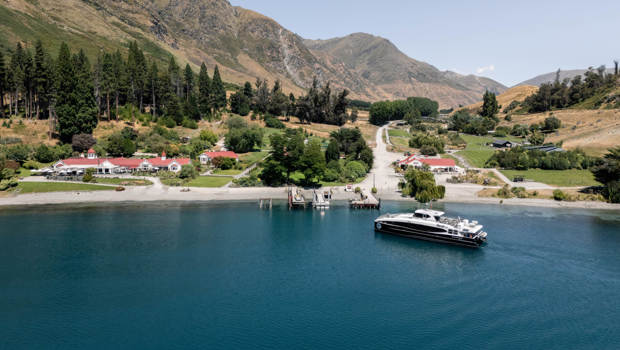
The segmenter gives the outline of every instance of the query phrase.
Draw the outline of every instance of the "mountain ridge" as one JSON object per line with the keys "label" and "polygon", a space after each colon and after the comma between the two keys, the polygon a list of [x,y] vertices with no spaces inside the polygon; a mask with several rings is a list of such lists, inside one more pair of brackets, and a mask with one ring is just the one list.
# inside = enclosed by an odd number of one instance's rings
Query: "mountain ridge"
{"label": "mountain ridge", "polygon": [[[232,5],[226,0],[70,0],[59,2],[52,0],[6,0],[0,4],[0,19],[7,19],[1,24],[0,44],[10,49],[17,41],[32,41],[41,36],[53,51],[60,45],[60,41],[68,41],[74,48],[83,47],[92,58],[102,50],[125,49],[127,42],[137,40],[150,56],[164,63],[168,54],[172,54],[183,64],[187,62],[196,68],[204,61],[211,67],[218,63],[224,80],[241,83],[259,78],[271,81],[280,80],[287,91],[299,94],[309,86],[314,76],[323,82],[330,81],[335,88],[346,88],[351,91],[351,97],[371,101],[419,96],[434,98],[443,108],[478,102],[486,89],[500,93],[507,87],[488,78],[473,76],[464,76],[451,72],[442,72],[430,64],[408,57],[387,39],[364,33],[354,33],[345,37],[329,39],[329,43],[305,39],[285,28],[273,19],[251,10]],[[360,54],[357,60],[336,47],[334,43],[345,46]]]}

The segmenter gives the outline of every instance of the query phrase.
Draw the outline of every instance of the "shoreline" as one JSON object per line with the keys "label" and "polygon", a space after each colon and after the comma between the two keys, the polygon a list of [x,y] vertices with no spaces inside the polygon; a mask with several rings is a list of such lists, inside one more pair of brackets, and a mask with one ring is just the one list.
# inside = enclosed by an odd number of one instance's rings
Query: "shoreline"
{"label": "shoreline", "polygon": [[[287,200],[287,187],[270,188],[266,187],[242,188],[190,188],[190,192],[181,192],[181,188],[171,187],[158,190],[149,186],[140,188],[136,187],[128,188],[123,192],[101,191],[82,191],[33,193],[0,197],[0,208],[23,207],[35,207],[40,205],[83,204],[105,204],[175,202],[241,202],[258,201],[267,199],[278,200]],[[513,206],[607,210],[620,211],[620,204],[584,201],[569,202],[544,199],[522,199],[518,198],[504,199],[485,197],[474,197],[466,193],[454,193],[447,192],[446,197],[436,203],[491,204]],[[353,192],[345,192],[343,187],[329,188],[334,191],[332,200],[336,202],[346,202],[356,197]],[[379,193],[378,198],[385,201],[392,201],[418,203],[412,198],[402,198],[398,192]],[[311,190],[304,190],[309,195]]]}

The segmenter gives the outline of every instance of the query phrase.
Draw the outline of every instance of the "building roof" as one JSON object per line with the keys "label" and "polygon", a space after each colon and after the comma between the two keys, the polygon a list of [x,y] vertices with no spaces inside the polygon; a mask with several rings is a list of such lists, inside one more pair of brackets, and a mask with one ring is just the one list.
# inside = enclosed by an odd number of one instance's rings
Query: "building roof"
{"label": "building roof", "polygon": [[453,167],[457,165],[453,159],[433,158],[419,158],[418,156],[412,155],[400,161],[399,164],[410,164],[415,161],[432,166]]}
{"label": "building roof", "polygon": [[505,140],[494,140],[492,144],[495,145],[500,145],[513,144],[512,142]]}
{"label": "building roof", "polygon": [[203,154],[210,158],[215,158],[219,157],[230,158],[238,159],[238,155],[234,152],[230,151],[220,151],[218,152],[204,152]]}
{"label": "building roof", "polygon": [[175,162],[181,165],[190,164],[191,160],[188,158],[173,158],[164,160],[160,158],[141,159],[137,158],[124,158],[96,158],[92,159],[84,158],[71,158],[60,161],[66,166],[97,166],[105,162],[108,162],[116,166],[132,169],[138,168],[142,163],[147,162],[155,167],[166,167]]}
{"label": "building roof", "polygon": [[420,162],[426,164],[430,166],[440,166],[453,167],[457,165],[453,159],[441,158],[425,158],[423,159],[419,159]]}
{"label": "building roof", "polygon": [[94,149],[92,148],[90,148],[87,152],[88,154],[92,154],[96,153]]}

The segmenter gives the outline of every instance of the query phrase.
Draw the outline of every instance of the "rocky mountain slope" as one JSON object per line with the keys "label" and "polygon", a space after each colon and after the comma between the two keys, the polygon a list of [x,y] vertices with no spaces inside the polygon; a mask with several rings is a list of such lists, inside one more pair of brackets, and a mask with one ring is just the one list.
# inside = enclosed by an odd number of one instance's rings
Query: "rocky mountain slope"
{"label": "rocky mountain slope", "polygon": [[285,89],[297,94],[307,87],[315,76],[324,81],[331,81],[336,87],[350,89],[352,97],[367,100],[402,98],[414,95],[430,97],[439,101],[442,107],[463,105],[478,101],[485,90],[500,92],[505,90],[504,86],[490,79],[473,76],[464,76],[451,72],[442,72],[430,65],[407,57],[388,40],[365,34],[354,34],[347,37],[323,41],[305,40],[267,17],[249,10],[233,6],[226,0],[4,0],[0,2],[0,44],[4,50],[10,50],[18,40],[29,46],[39,37],[54,51],[64,40],[74,47],[83,47],[92,58],[101,50],[125,49],[128,41],[137,40],[150,57],[164,62],[169,54],[174,54],[183,65],[186,61],[196,67],[204,60],[209,66],[219,65],[225,80],[237,83],[263,78],[273,81],[280,78]]}

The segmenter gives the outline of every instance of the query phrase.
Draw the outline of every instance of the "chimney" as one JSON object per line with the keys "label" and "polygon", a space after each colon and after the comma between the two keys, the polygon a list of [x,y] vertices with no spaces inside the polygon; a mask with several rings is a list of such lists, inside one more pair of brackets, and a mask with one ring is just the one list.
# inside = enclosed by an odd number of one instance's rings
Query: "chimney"
{"label": "chimney", "polygon": [[161,155],[161,160],[166,160],[166,154],[164,150]]}

